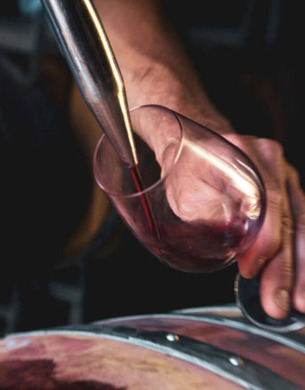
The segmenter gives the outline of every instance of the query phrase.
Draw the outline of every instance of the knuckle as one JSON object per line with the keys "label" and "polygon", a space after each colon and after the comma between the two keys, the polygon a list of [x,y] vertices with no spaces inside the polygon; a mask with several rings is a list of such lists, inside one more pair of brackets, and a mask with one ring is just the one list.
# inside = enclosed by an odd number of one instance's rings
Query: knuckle
{"label": "knuckle", "polygon": [[272,139],[260,138],[257,142],[257,149],[260,153],[261,159],[267,171],[273,170],[277,170],[282,165],[284,161],[284,157],[283,146],[278,142]]}
{"label": "knuckle", "polygon": [[272,139],[262,138],[261,137],[260,142],[266,152],[268,151],[270,155],[275,156],[273,155],[281,157],[283,156],[283,146],[277,141]]}

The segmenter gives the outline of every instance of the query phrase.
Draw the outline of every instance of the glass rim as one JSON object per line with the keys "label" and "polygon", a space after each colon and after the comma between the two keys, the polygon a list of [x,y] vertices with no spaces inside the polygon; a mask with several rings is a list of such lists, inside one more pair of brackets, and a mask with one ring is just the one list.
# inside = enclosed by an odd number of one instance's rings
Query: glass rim
{"label": "glass rim", "polygon": [[144,108],[152,108],[161,109],[166,111],[174,117],[180,130],[180,142],[179,146],[172,163],[169,169],[167,169],[166,173],[151,185],[147,186],[144,190],[130,193],[131,194],[124,194],[109,190],[99,181],[96,172],[96,160],[98,151],[101,145],[105,138],[110,142],[107,138],[105,133],[101,136],[97,143],[94,151],[93,160],[93,173],[95,180],[97,184],[105,193],[115,197],[126,198],[136,198],[141,196],[151,191],[165,181],[172,171],[176,165],[180,157],[182,151],[183,145],[183,136],[184,132],[183,125],[178,113],[168,107],[157,104],[146,104],[142,105],[139,105],[129,109],[129,113],[131,113]]}

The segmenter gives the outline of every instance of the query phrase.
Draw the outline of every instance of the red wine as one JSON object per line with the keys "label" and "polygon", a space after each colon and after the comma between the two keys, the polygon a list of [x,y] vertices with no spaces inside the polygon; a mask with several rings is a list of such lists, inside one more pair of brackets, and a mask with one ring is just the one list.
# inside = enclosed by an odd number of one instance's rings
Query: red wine
{"label": "red wine", "polygon": [[175,224],[165,224],[158,226],[160,237],[157,241],[154,237],[142,237],[142,240],[152,252],[164,262],[178,270],[195,273],[204,272],[211,272],[222,268],[232,263],[235,259],[236,255],[245,244],[245,233],[242,225],[227,226],[223,225],[214,226],[210,226],[198,223],[194,224],[179,225]]}
{"label": "red wine", "polygon": [[[247,246],[247,242],[252,234],[249,234],[249,221],[236,220],[230,224],[206,225],[202,223],[183,223],[179,218],[173,215],[166,223],[156,223],[155,217],[146,195],[141,193],[140,198],[141,208],[145,216],[143,225],[147,224],[146,229],[140,224],[134,225],[134,231],[142,243],[157,257],[163,262],[175,268],[185,272],[210,272],[224,267],[232,263],[241,249]],[[137,191],[142,192],[145,187],[139,171],[139,167],[135,166],[129,170]]]}
{"label": "red wine", "polygon": [[[149,231],[152,236],[153,237],[157,239],[159,238],[158,230],[156,225],[152,211],[147,198],[144,194],[140,194],[140,199],[142,207],[148,226]],[[130,168],[130,172],[137,191],[140,193],[144,190],[144,185],[143,180],[140,173],[138,165],[135,166]]]}

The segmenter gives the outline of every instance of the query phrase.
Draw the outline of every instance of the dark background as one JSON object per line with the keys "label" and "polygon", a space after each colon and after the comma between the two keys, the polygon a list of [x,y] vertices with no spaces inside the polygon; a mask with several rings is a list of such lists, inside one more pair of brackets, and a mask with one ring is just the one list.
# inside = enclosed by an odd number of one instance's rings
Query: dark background
{"label": "dark background", "polygon": [[[71,78],[42,14],[29,15],[21,14],[17,1],[6,0],[0,3],[0,90],[1,206],[0,332],[8,332],[93,321],[114,316],[159,312],[177,309],[234,302],[233,286],[237,265],[208,275],[191,275],[172,270],[152,257],[122,224],[113,211],[92,243],[69,264],[54,268],[60,247],[71,234],[84,213],[90,198],[90,176],[67,121],[65,100]],[[212,98],[222,112],[229,117],[238,132],[277,139],[283,144],[287,159],[299,170],[304,184],[303,149],[304,64],[303,53],[304,24],[298,2],[280,1],[195,1],[181,2],[166,0],[165,5],[166,11],[176,27],[202,77],[204,83]],[[61,70],[59,76],[66,75],[54,101],[41,72],[41,63],[49,58],[55,59]]]}

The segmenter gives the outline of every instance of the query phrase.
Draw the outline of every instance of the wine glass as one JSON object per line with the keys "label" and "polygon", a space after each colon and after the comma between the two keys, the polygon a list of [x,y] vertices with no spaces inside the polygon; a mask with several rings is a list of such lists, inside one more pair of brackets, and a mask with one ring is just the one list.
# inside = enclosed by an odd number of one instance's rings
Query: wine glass
{"label": "wine glass", "polygon": [[[154,255],[169,266],[184,272],[205,273],[221,269],[231,264],[253,244],[262,225],[266,209],[266,196],[264,187],[258,171],[248,157],[238,148],[217,133],[168,108],[157,105],[145,105],[129,110],[138,160],[137,166],[129,167],[123,162],[107,137],[103,135],[97,145],[94,156],[93,171],[97,183],[110,199],[113,205],[126,224],[137,238]],[[275,320],[266,314],[261,305],[259,295],[259,278],[248,280],[237,274],[235,289],[237,303],[244,315],[257,326],[270,330],[281,332],[295,330],[304,326],[304,316],[294,312],[285,320]]]}
{"label": "wine glass", "polygon": [[229,265],[253,243],[262,224],[265,211],[265,197],[264,188],[255,167],[244,153],[213,131],[167,108],[156,105],[146,105],[130,110],[130,115],[139,163],[136,167],[130,168],[123,163],[105,135],[101,137],[95,151],[93,169],[96,182],[108,196],[121,217],[137,238],[161,261],[179,270],[186,272],[198,273],[215,271]]}

